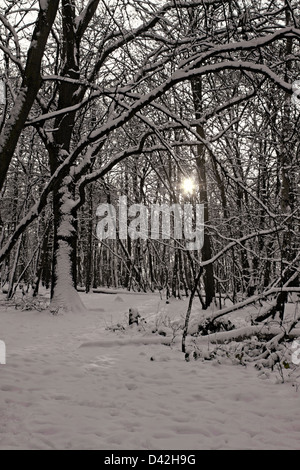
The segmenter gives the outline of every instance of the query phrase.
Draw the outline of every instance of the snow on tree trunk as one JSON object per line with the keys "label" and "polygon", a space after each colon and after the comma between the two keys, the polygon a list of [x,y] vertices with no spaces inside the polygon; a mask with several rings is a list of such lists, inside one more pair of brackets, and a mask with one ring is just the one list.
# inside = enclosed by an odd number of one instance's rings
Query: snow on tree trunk
{"label": "snow on tree trunk", "polygon": [[27,55],[26,64],[22,64],[18,62],[19,68],[24,67],[22,81],[17,97],[10,111],[10,117],[6,122],[0,136],[0,152],[1,156],[0,163],[0,189],[2,189],[4,184],[11,161],[25,123],[32,107],[41,85],[41,76],[40,78],[41,65],[49,35],[56,16],[59,3],[59,0],[54,0],[50,2],[44,0],[40,5],[40,10],[36,21]]}
{"label": "snow on tree trunk", "polygon": [[54,221],[54,244],[51,306],[51,311],[70,311],[77,313],[84,311],[85,308],[76,289],[76,282],[74,276],[74,258],[76,258],[76,219],[73,212],[74,206],[74,202],[71,197],[69,187],[72,181],[70,177],[66,177],[63,182],[59,190],[54,197],[55,212]]}
{"label": "snow on tree trunk", "polygon": [[58,246],[55,253],[56,260],[54,273],[55,283],[53,290],[53,296],[51,300],[51,311],[69,311],[75,313],[83,312],[85,308],[77,291],[74,286],[72,275],[72,248],[67,241],[61,240],[58,241]]}

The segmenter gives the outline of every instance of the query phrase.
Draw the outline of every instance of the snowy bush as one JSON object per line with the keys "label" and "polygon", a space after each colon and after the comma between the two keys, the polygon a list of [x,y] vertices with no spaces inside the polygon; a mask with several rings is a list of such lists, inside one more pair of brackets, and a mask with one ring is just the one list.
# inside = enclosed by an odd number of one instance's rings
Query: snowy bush
{"label": "snowy bush", "polygon": [[214,361],[219,364],[226,364],[241,365],[245,367],[252,365],[259,371],[259,377],[263,379],[271,377],[270,372],[274,373],[276,377],[276,382],[281,383],[290,382],[298,390],[300,386],[300,365],[296,363],[293,358],[294,351],[291,340],[285,340],[279,341],[279,336],[268,340],[260,339],[256,336],[240,341],[227,341],[221,344],[215,344],[209,343],[205,346],[198,343],[196,337],[188,350],[188,359],[193,358],[194,360],[207,361]]}
{"label": "snowy bush", "polygon": [[38,311],[40,312],[48,309],[49,307],[49,302],[47,301],[43,298],[36,298],[29,295],[27,297],[26,295],[21,297],[16,297],[16,298],[14,302],[15,309],[23,311]]}

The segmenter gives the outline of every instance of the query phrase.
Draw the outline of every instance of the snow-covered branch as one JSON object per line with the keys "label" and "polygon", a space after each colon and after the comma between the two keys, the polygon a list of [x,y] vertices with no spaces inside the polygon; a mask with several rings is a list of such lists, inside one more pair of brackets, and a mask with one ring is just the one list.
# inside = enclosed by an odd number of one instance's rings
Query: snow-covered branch
{"label": "snow-covered branch", "polygon": [[206,345],[210,343],[215,344],[220,344],[231,341],[242,341],[256,335],[257,338],[271,338],[275,337],[279,335],[286,335],[290,339],[294,339],[300,337],[300,328],[295,328],[291,331],[287,332],[284,332],[281,327],[272,326],[264,325],[258,325],[256,326],[248,326],[235,329],[230,331],[220,332],[202,336],[198,336],[196,340],[196,345]]}
{"label": "snow-covered branch", "polygon": [[39,90],[41,84],[40,73],[41,65],[48,37],[56,16],[59,0],[54,0],[49,3],[44,1],[41,5],[40,10],[32,36],[30,45],[27,56],[26,64],[24,68],[22,84],[15,103],[11,111],[10,116],[3,128],[0,137],[0,152],[1,156],[0,163],[0,190],[2,189],[13,154],[27,118]]}

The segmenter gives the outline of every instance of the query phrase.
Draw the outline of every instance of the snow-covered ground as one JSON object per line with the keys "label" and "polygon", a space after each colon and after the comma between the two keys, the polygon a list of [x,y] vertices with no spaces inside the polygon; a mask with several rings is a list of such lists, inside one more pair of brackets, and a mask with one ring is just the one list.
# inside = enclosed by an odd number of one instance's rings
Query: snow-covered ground
{"label": "snow-covered ground", "polygon": [[[5,341],[7,348],[7,365],[0,365],[0,449],[61,449],[152,450],[251,449],[300,449],[300,390],[290,382],[280,383],[277,372],[263,373],[252,366],[233,364],[230,358],[221,364],[216,361],[191,360],[187,362],[180,350],[180,338],[170,346],[163,345],[164,336],[151,333],[152,328],[163,329],[164,325],[185,313],[187,301],[174,301],[167,304],[157,295],[129,294],[125,293],[81,295],[83,302],[91,310],[80,314],[68,314],[54,316],[45,311],[19,311],[0,303],[0,340]],[[126,326],[129,307],[137,307],[147,322],[138,332],[137,327],[113,330],[117,324]]]}

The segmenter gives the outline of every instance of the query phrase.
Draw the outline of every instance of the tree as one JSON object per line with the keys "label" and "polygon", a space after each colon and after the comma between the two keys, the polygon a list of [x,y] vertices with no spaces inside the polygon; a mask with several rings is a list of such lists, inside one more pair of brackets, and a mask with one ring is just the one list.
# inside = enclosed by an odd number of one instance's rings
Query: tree
{"label": "tree", "polygon": [[[249,256],[251,240],[274,234],[283,229],[285,213],[276,226],[269,200],[264,202],[247,179],[247,159],[244,154],[250,139],[238,140],[239,120],[244,133],[253,98],[264,102],[262,87],[271,84],[280,92],[291,96],[294,66],[287,77],[278,61],[280,46],[285,41],[293,42],[295,49],[300,36],[295,9],[288,2],[284,8],[277,2],[260,3],[250,1],[247,15],[242,15],[244,2],[225,2],[213,0],[166,2],[162,4],[115,0],[108,5],[104,0],[80,2],[75,0],[62,0],[56,19],[53,23],[47,49],[39,48],[42,66],[42,81],[20,132],[31,130],[47,152],[47,181],[39,191],[34,204],[18,222],[13,233],[4,238],[0,256],[0,262],[5,259],[27,227],[40,215],[52,197],[54,248],[52,286],[52,304],[76,310],[82,308],[76,291],[78,264],[77,260],[78,212],[85,202],[88,185],[105,178],[119,169],[124,162],[137,157],[144,161],[167,156],[176,170],[171,172],[169,190],[180,173],[197,166],[203,183],[202,194],[211,213],[206,218],[208,234],[202,259],[197,255],[189,259],[184,255],[185,263],[204,268],[208,305],[214,296],[213,276],[215,272],[230,272],[230,266],[234,264],[233,274],[242,278],[251,274]],[[135,252],[139,259],[154,246],[149,244],[132,247],[132,251],[119,243],[113,248],[122,250],[130,273],[132,266],[131,253]],[[259,206],[275,223],[270,230],[247,224]],[[141,183],[139,195],[145,193],[145,177],[137,171],[135,183]],[[245,217],[242,225],[240,216],[231,224],[229,209],[231,203],[238,215]],[[177,251],[173,274],[183,273],[183,266],[178,255]],[[210,193],[216,180],[221,187],[213,192],[220,195],[220,206]],[[197,12],[199,29],[190,27],[191,12]],[[2,47],[5,57],[16,66],[11,50]],[[141,284],[141,261],[132,271]],[[281,21],[290,9],[293,20],[286,24]],[[198,278],[194,269],[186,277],[192,273],[191,291]],[[225,268],[218,262],[230,251],[235,257],[226,256]],[[48,12],[50,4],[41,1],[41,8]],[[178,148],[183,153],[183,165],[177,153]],[[222,222],[220,226],[215,224],[214,214]],[[296,56],[290,58],[292,64],[296,63]],[[233,156],[227,144],[236,152]],[[231,189],[225,195],[225,186]],[[232,234],[225,233],[229,226]],[[164,253],[172,253],[168,247]]]}
{"label": "tree", "polygon": [[[38,15],[27,52],[26,61],[22,50],[23,44],[20,44],[18,37],[18,32],[8,19],[10,14],[14,13],[13,10],[14,5],[7,3],[4,15],[0,14],[0,21],[7,32],[6,36],[7,40],[4,39],[0,45],[0,49],[4,54],[6,66],[6,81],[10,82],[10,64],[12,63],[19,73],[21,78],[21,85],[12,105],[8,119],[3,123],[0,136],[0,192],[3,187],[7,173],[19,139],[24,127],[26,121],[36,98],[42,83],[41,78],[41,65],[45,54],[47,42],[51,29],[55,20],[59,2],[58,0],[40,2]],[[8,47],[11,37],[14,43],[12,48]]]}

